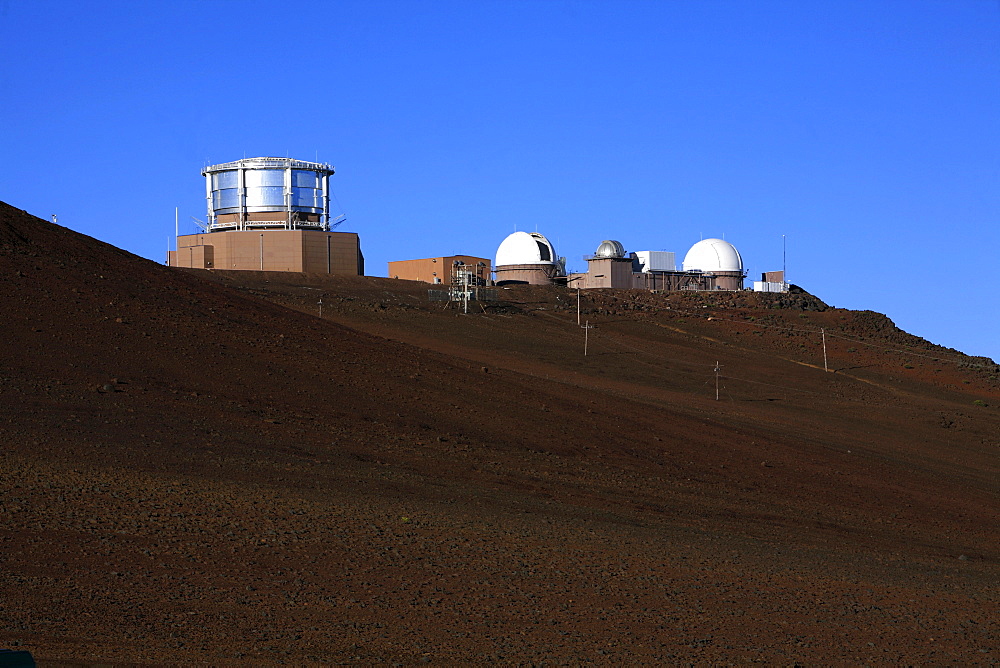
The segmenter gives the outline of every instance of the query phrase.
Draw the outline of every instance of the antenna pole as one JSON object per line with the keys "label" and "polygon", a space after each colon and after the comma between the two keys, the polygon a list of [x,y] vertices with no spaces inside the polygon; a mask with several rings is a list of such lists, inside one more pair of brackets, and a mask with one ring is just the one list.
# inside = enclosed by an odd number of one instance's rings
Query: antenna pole
{"label": "antenna pole", "polygon": [[825,338],[825,328],[821,328],[822,341],[823,345],[824,367],[824,371],[828,372],[827,352]]}
{"label": "antenna pole", "polygon": [[593,328],[593,326],[589,325],[589,319],[585,325],[580,326],[585,330],[585,344],[584,355],[586,356],[588,355],[589,333],[589,329]]}
{"label": "antenna pole", "polygon": [[579,327],[581,320],[581,289],[578,284],[577,290],[578,294],[577,307],[577,323]]}
{"label": "antenna pole", "polygon": [[787,265],[786,242],[786,236],[782,234],[783,248],[783,267],[782,274],[783,282],[787,284]]}

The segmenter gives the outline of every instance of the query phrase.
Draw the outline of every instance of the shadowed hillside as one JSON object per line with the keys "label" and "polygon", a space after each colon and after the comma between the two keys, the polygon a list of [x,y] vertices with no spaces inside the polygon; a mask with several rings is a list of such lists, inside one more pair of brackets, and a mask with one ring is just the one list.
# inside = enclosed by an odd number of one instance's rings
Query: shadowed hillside
{"label": "shadowed hillside", "polygon": [[830,308],[812,296],[595,291],[581,296],[581,316],[592,324],[585,358],[575,290],[530,287],[501,291],[503,301],[463,314],[427,300],[427,285],[388,279],[246,272],[200,272],[169,269],[0,204],[0,296],[4,302],[0,412],[0,647],[19,647],[49,661],[156,664],[513,663],[991,663],[998,646],[998,368],[902,332],[880,314]]}

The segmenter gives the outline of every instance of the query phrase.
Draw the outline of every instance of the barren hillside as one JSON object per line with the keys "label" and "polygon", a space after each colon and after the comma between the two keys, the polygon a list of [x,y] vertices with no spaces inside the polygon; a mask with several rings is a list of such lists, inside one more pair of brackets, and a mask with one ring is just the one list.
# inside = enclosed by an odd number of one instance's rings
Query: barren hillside
{"label": "barren hillside", "polygon": [[1000,546],[997,516],[1000,387],[994,362],[965,356],[901,332],[880,314],[835,309],[808,295],[690,294],[596,291],[580,297],[581,317],[595,328],[578,328],[576,290],[532,287],[501,291],[501,301],[468,312],[427,301],[427,285],[387,279],[267,273],[174,271],[0,204],[0,292],[4,338],[0,351],[0,647],[20,647],[49,662],[144,664],[500,663],[504,664],[879,663],[988,665],[998,659]]}

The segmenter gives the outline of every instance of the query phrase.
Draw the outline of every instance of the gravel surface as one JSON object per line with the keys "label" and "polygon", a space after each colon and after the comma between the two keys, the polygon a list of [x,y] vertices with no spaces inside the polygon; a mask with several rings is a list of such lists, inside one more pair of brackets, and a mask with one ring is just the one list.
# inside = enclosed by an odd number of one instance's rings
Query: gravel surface
{"label": "gravel surface", "polygon": [[591,291],[581,298],[581,317],[593,324],[585,358],[575,290],[523,287],[466,314],[427,299],[427,285],[388,279],[249,272],[184,271],[162,267],[0,203],[0,562],[0,647],[30,650],[42,665],[502,664],[509,665],[805,664],[995,665],[998,661],[1000,389],[993,360],[969,357],[902,332],[881,314],[833,309],[812,296]]}

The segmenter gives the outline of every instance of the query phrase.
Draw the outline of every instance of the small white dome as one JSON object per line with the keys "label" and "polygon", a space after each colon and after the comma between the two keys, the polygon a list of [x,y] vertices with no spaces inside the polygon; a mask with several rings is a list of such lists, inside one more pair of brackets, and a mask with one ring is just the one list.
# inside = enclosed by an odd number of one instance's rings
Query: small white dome
{"label": "small white dome", "polygon": [[542,235],[538,233],[515,232],[504,239],[497,250],[495,266],[534,264],[541,265],[550,265],[555,264],[557,259],[552,244]]}
{"label": "small white dome", "polygon": [[604,240],[598,248],[595,254],[595,257],[607,258],[623,258],[625,255],[625,250],[623,246],[620,242],[613,240]]}
{"label": "small white dome", "polygon": [[736,248],[731,244],[721,239],[711,238],[696,243],[687,253],[682,264],[684,271],[721,272],[743,272],[742,258]]}

